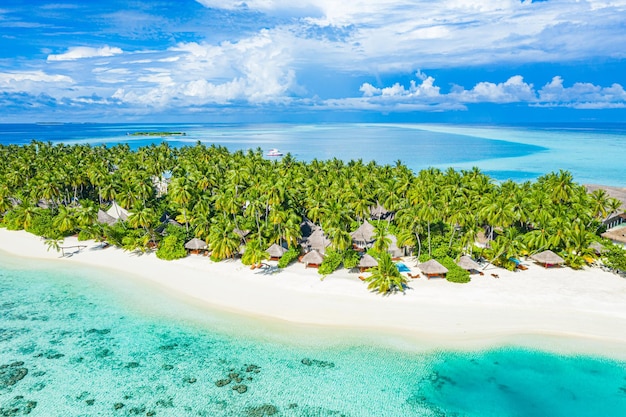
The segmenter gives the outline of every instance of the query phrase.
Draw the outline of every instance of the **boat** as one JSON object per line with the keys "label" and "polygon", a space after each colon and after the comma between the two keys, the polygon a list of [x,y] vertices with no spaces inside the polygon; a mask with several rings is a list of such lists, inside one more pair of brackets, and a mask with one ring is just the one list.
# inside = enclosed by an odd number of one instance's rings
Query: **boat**
{"label": "boat", "polygon": [[283,153],[281,152],[277,149],[273,148],[274,149],[270,149],[267,153],[266,156],[271,157],[276,157],[283,156]]}

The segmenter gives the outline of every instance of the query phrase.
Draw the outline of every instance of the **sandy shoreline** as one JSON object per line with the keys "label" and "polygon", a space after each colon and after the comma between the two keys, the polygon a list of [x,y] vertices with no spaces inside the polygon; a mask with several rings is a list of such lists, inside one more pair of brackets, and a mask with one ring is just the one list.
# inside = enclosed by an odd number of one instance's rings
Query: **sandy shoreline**
{"label": "sandy shoreline", "polygon": [[[263,318],[270,318],[294,323],[365,330],[399,335],[442,347],[485,347],[504,344],[524,345],[569,353],[596,353],[626,359],[626,280],[598,269],[576,271],[566,268],[546,270],[530,263],[528,271],[487,270],[484,276],[474,276],[470,284],[455,284],[439,279],[413,279],[405,295],[399,294],[387,297],[369,293],[356,274],[341,270],[321,281],[316,271],[297,264],[270,275],[251,270],[237,261],[214,263],[205,257],[195,256],[172,262],[161,261],[152,254],[139,256],[113,247],[103,249],[95,242],[79,242],[74,238],[67,238],[63,246],[84,245],[88,246],[70,257],[60,258],[60,253],[48,249],[40,238],[23,231],[15,232],[0,228],[0,251],[26,258],[44,259],[117,270],[124,274],[175,292],[176,296],[190,297],[207,307]],[[497,272],[500,279],[491,278],[491,272]]]}

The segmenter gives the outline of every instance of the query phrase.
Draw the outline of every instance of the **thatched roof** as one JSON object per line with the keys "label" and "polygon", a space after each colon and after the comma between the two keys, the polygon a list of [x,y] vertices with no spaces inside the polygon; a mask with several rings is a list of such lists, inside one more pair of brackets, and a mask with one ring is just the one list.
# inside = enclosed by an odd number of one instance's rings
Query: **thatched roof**
{"label": "thatched roof", "polygon": [[378,266],[378,261],[370,255],[369,254],[365,254],[360,260],[358,266],[360,268],[371,268],[377,266]]}
{"label": "thatched roof", "polygon": [[480,269],[480,265],[474,261],[471,257],[465,255],[461,257],[457,263],[458,266],[468,271],[473,270],[478,270]]}
{"label": "thatched roof", "polygon": [[198,238],[193,238],[185,244],[185,248],[189,250],[202,250],[207,248],[207,243],[202,240]]}
{"label": "thatched roof", "polygon": [[330,246],[331,243],[329,239],[325,237],[322,229],[318,228],[302,243],[306,246],[312,250],[316,250],[320,252],[325,252],[326,247]]}
{"label": "thatched roof", "polygon": [[370,215],[371,219],[376,220],[383,220],[388,218],[391,216],[393,216],[393,212],[389,211],[383,206],[378,202],[377,202],[376,206],[371,206],[370,209]]}
{"label": "thatched roof", "polygon": [[617,242],[626,243],[626,228],[622,227],[622,228],[613,229],[609,231],[602,233],[601,237]]}
{"label": "thatched roof", "polygon": [[565,262],[560,256],[550,250],[547,250],[531,256],[532,259],[542,264],[559,265]]}
{"label": "thatched roof", "polygon": [[287,251],[287,249],[275,243],[274,242],[267,250],[267,251],[272,258],[279,258],[283,256]]}
{"label": "thatched roof", "polygon": [[114,201],[113,202],[111,206],[107,211],[107,214],[115,219],[119,219],[123,221],[126,221],[129,215],[129,212],[125,209],[120,206]]}
{"label": "thatched roof", "polygon": [[445,274],[449,271],[437,261],[433,259],[428,261],[418,265],[419,269],[426,275],[434,275]]}
{"label": "thatched roof", "polygon": [[323,261],[324,257],[323,256],[320,252],[316,250],[312,250],[302,257],[301,262],[306,264],[309,265],[320,265]]}
{"label": "thatched roof", "polygon": [[116,223],[117,219],[111,216],[102,210],[100,208],[97,215],[97,219],[98,223],[106,224],[108,225],[112,225]]}
{"label": "thatched roof", "polygon": [[352,239],[357,242],[370,242],[373,240],[375,229],[373,225],[366,221],[355,231],[351,233]]}

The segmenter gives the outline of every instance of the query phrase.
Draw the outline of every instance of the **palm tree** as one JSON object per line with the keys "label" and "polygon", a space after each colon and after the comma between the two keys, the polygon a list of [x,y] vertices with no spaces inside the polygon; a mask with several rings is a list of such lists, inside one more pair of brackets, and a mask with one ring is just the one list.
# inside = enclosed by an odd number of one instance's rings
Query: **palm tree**
{"label": "palm tree", "polygon": [[245,265],[251,265],[252,270],[253,269],[261,264],[263,260],[268,260],[270,257],[269,253],[263,247],[262,242],[256,239],[253,239],[247,243],[245,251],[242,257],[242,263]]}
{"label": "palm tree", "polygon": [[408,280],[401,274],[388,253],[382,252],[378,260],[378,265],[370,269],[371,275],[364,280],[368,283],[368,289],[380,293],[385,294],[392,291],[400,291],[404,292],[404,287]]}

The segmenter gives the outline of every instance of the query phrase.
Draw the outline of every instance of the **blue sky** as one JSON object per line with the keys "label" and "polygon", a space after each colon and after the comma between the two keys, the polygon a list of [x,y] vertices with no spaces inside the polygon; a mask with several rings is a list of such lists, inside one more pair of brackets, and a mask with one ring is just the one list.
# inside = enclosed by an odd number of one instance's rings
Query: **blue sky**
{"label": "blue sky", "polygon": [[154,122],[313,121],[473,122],[626,121],[626,0],[490,0],[297,0],[145,0],[53,1],[3,0],[0,4],[0,122],[57,121]]}

